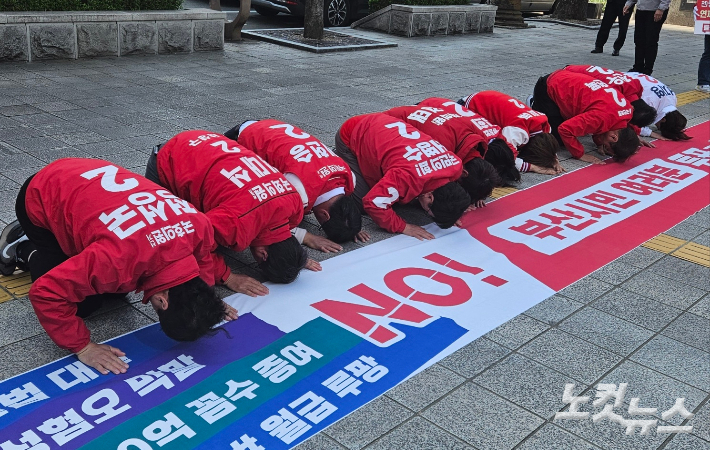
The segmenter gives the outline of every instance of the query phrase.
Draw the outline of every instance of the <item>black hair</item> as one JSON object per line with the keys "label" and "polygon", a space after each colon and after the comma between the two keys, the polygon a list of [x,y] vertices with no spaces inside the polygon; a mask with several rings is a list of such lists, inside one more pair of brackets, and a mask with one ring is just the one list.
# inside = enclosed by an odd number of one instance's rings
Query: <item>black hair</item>
{"label": "black hair", "polygon": [[492,165],[498,173],[501,179],[501,185],[505,186],[509,186],[516,182],[520,182],[521,176],[515,165],[515,158],[511,149],[503,139],[497,138],[491,141],[483,159]]}
{"label": "black hair", "polygon": [[657,114],[656,109],[649,105],[642,99],[638,99],[630,103],[633,107],[633,114],[632,119],[628,122],[638,127],[645,127],[651,124],[654,120]]}
{"label": "black hair", "polygon": [[248,119],[237,125],[236,125],[224,133],[222,134],[229,139],[236,141],[238,138],[240,129],[243,124],[249,121],[251,121],[254,119]]}
{"label": "black hair", "polygon": [[658,129],[663,137],[676,141],[681,140],[688,140],[692,138],[683,132],[687,125],[687,120],[685,116],[677,110],[675,110],[666,114],[658,125]]}
{"label": "black hair", "polygon": [[633,128],[629,127],[619,130],[617,142],[611,144],[611,148],[613,152],[613,160],[616,162],[624,162],[630,158],[633,155],[638,152],[640,145],[640,140]]}
{"label": "black hair", "polygon": [[295,237],[291,236],[288,239],[269,245],[267,259],[259,265],[265,276],[269,281],[286,284],[293,282],[298,277],[300,270],[304,268],[307,261],[307,254],[301,245]]}
{"label": "black hair", "polygon": [[330,216],[329,220],[320,225],[330,240],[341,243],[353,240],[356,235],[361,231],[362,225],[362,217],[356,201],[349,195],[344,195],[332,204],[328,210]]}
{"label": "black hair", "polygon": [[212,327],[223,320],[225,316],[225,304],[216,294],[213,288],[198,276],[188,281],[168,289],[168,307],[164,310],[157,311],[161,327],[165,334],[172,339],[179,341],[193,341],[208,333]]}
{"label": "black hair", "polygon": [[557,162],[557,158],[556,154],[559,149],[559,143],[555,137],[549,133],[538,133],[530,136],[528,143],[522,146],[518,149],[520,158],[526,162],[538,166],[548,168],[554,168]]}
{"label": "black hair", "polygon": [[471,203],[471,198],[467,193],[463,187],[456,182],[450,182],[433,191],[433,201],[430,208],[433,218],[437,225],[443,229],[451,228],[461,217]]}
{"label": "black hair", "polygon": [[459,179],[459,182],[471,198],[472,204],[489,197],[495,187],[500,185],[501,181],[500,177],[493,166],[481,158],[475,158],[465,164],[465,168],[468,173],[468,175]]}

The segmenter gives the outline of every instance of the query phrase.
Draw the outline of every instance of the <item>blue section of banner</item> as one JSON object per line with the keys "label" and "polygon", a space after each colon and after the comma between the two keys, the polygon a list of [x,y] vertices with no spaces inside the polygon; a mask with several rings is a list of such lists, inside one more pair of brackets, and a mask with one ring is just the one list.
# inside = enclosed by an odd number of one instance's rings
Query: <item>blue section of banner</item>
{"label": "blue section of banner", "polygon": [[[199,383],[224,366],[256,351],[283,336],[283,332],[248,313],[236,321],[227,323],[213,335],[188,343],[179,343],[166,337],[158,326],[151,326],[109,342],[112,346],[123,349],[131,359],[130,367],[126,375],[101,375],[85,383],[79,383],[64,391],[46,376],[78,361],[74,358],[64,359],[5,382],[1,386],[9,386],[4,390],[9,391],[31,382],[50,398],[14,410],[0,418],[0,443],[9,440],[16,442],[22,432],[35,428],[46,420],[60,416],[70,409],[86,417],[82,412],[84,400],[103,389],[110,389],[121,401],[120,405],[130,404],[130,408],[114,419],[95,425],[92,430],[72,440],[72,447],[81,445],[113,428],[118,424],[154,407]],[[159,385],[147,395],[140,396],[127,381],[140,375],[155,378],[149,371],[162,373],[168,377],[170,387]],[[182,380],[176,379],[175,374],[160,372],[158,368],[173,361],[183,365],[179,357],[187,355],[201,367]],[[59,375],[66,381],[77,378],[65,370]]]}
{"label": "blue section of banner", "polygon": [[[381,395],[405,379],[468,331],[447,318],[440,318],[421,328],[397,324],[390,325],[406,333],[406,338],[388,347],[380,347],[365,341],[335,359],[282,394],[277,396],[260,406],[244,418],[232,424],[196,448],[200,450],[232,449],[231,442],[245,443],[240,438],[245,435],[256,439],[256,443],[270,450],[290,448]],[[277,416],[283,407],[303,422],[307,430],[292,441],[287,442],[271,435],[262,428],[262,423],[272,416]],[[376,381],[368,382],[364,379],[367,375],[357,377],[345,367],[364,356],[366,361],[371,362],[370,357],[379,365],[385,366],[388,372]],[[323,383],[340,371],[346,376],[354,378],[358,394],[346,393],[347,387],[340,391],[341,396]],[[320,410],[327,414],[327,402],[337,409],[316,423],[305,417]],[[309,393],[313,393],[292,409],[289,404]],[[297,413],[317,402],[322,398],[321,402],[302,415]],[[291,430],[297,430],[300,425],[296,423]],[[367,367],[360,359],[359,367]],[[280,434],[277,427],[270,432]],[[288,426],[285,420],[281,425]],[[348,382],[343,380],[341,386]]]}

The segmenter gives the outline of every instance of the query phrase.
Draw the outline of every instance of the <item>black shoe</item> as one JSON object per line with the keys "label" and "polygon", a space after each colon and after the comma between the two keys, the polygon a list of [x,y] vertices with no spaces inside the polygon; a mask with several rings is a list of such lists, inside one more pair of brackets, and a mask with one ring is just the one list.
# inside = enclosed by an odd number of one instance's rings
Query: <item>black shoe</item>
{"label": "black shoe", "polygon": [[16,220],[5,227],[5,228],[0,236],[0,273],[3,275],[11,275],[15,270],[17,261],[16,258],[16,253],[17,245],[22,242],[28,240],[18,221]]}
{"label": "black shoe", "polygon": [[603,48],[597,47],[595,47],[590,53],[596,54],[599,53],[603,53]]}
{"label": "black shoe", "polygon": [[619,56],[620,52],[619,54],[619,50],[615,49],[614,49],[611,55],[614,56]]}

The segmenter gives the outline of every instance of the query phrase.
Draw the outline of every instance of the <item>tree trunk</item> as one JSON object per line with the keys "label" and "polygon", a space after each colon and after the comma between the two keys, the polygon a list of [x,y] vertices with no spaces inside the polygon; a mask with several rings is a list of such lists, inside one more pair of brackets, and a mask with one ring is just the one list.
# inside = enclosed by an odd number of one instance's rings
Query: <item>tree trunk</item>
{"label": "tree trunk", "polygon": [[568,19],[585,21],[587,18],[587,0],[559,0],[559,1],[552,15],[553,18],[565,20]]}
{"label": "tree trunk", "polygon": [[322,39],[323,35],[324,22],[323,15],[323,0],[306,0],[305,5],[304,30],[304,37],[308,39]]}
{"label": "tree trunk", "polygon": [[241,30],[248,19],[250,14],[251,0],[240,0],[240,7],[239,12],[234,21],[225,23],[225,40],[241,40]]}
{"label": "tree trunk", "polygon": [[209,8],[217,11],[221,11],[221,7],[220,0],[210,0],[209,3]]}

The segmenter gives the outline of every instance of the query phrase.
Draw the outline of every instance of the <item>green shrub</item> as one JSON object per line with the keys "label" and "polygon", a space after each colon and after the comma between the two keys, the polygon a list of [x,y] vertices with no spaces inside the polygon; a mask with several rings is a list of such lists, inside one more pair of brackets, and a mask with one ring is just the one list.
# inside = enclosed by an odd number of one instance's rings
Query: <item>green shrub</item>
{"label": "green shrub", "polygon": [[179,9],[182,5],[182,0],[0,0],[0,11],[95,11],[118,10],[172,10]]}
{"label": "green shrub", "polygon": [[472,2],[469,0],[369,0],[369,6],[370,12],[374,12],[387,6],[393,4],[397,4],[421,6],[457,5],[466,5]]}

